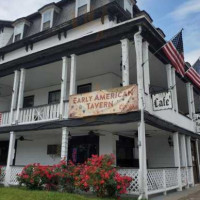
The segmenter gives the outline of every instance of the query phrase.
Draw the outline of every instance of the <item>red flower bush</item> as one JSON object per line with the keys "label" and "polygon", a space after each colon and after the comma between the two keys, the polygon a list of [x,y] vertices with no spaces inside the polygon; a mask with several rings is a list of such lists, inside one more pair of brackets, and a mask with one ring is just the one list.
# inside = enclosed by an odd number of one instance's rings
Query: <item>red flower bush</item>
{"label": "red flower bush", "polygon": [[114,167],[115,159],[113,155],[107,155],[97,156],[93,155],[92,158],[88,159],[88,161],[82,165],[77,166],[77,168],[74,175],[76,176],[75,181],[75,186],[84,191],[89,191],[90,189],[97,194],[98,197],[112,196],[126,193],[132,179],[130,177],[122,176],[118,173]]}
{"label": "red flower bush", "polygon": [[57,190],[61,191],[74,192],[75,188],[85,192],[92,191],[100,197],[111,196],[116,196],[126,193],[132,179],[126,176],[121,176],[114,167],[115,159],[113,155],[106,155],[98,156],[94,155],[83,164],[75,165],[71,162],[67,163],[63,160],[58,164],[51,167],[49,166],[41,166],[40,164],[36,164],[28,165],[23,169],[22,173],[18,175],[18,180],[20,184],[25,186],[30,189],[36,189]]}

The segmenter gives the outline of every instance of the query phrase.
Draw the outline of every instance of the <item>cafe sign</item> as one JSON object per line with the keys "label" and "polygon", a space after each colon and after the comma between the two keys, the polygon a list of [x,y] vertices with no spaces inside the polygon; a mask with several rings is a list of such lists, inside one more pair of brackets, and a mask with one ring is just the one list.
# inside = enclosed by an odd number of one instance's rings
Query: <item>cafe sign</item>
{"label": "cafe sign", "polygon": [[160,93],[152,95],[153,106],[153,110],[155,111],[164,110],[171,109],[173,108],[172,101],[172,97],[171,92],[162,92],[164,93]]}
{"label": "cafe sign", "polygon": [[128,86],[107,90],[103,90],[87,93],[69,96],[69,118],[81,118],[90,116],[94,116],[110,114],[121,114],[130,112],[138,110],[138,89],[137,85],[132,85]]}

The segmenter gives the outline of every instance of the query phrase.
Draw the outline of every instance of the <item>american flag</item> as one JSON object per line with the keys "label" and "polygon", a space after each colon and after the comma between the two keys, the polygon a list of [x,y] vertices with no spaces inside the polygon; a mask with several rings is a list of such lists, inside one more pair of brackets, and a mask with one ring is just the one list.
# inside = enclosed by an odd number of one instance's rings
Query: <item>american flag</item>
{"label": "american flag", "polygon": [[[187,73],[185,73],[188,78],[198,87],[200,88],[200,75],[194,67],[197,65],[195,65],[191,67],[185,72]],[[200,64],[199,62],[199,66],[200,68]]]}
{"label": "american flag", "polygon": [[182,29],[173,39],[168,42],[167,43],[167,44],[162,47],[164,48],[162,48],[164,52],[172,64],[175,68],[178,73],[183,76],[184,76],[185,72],[184,67],[185,66],[184,57],[183,41],[182,34]]}

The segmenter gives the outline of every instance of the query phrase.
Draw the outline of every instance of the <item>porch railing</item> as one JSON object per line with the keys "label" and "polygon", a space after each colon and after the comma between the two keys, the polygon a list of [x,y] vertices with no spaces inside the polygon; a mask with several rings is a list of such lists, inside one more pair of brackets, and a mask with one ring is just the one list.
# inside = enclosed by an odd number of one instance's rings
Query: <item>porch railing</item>
{"label": "porch railing", "polygon": [[59,112],[60,104],[52,104],[50,105],[46,105],[29,108],[25,108],[20,110],[19,121],[17,122],[23,124],[26,123],[32,123],[45,121],[58,119],[59,117]]}
{"label": "porch railing", "polygon": [[0,177],[0,184],[3,184],[4,182],[6,171],[6,167],[4,166],[2,166],[0,170],[1,170]]}
{"label": "porch railing", "polygon": [[[30,123],[43,122],[51,120],[55,120],[59,119],[60,109],[60,105],[59,103],[57,104],[53,104],[38,106],[29,108],[25,108],[21,109],[19,115],[18,124],[25,124]],[[2,112],[4,113],[0,113],[0,126],[6,126],[10,125],[10,112]],[[63,117],[64,119],[68,118],[68,101],[67,101],[65,102],[64,103],[64,107],[63,109],[64,113]],[[15,124],[16,120],[16,109],[13,113],[12,125],[13,124]]]}
{"label": "porch railing", "polygon": [[10,112],[5,112],[1,113],[0,119],[1,118],[0,122],[0,126],[6,126],[10,124]]}

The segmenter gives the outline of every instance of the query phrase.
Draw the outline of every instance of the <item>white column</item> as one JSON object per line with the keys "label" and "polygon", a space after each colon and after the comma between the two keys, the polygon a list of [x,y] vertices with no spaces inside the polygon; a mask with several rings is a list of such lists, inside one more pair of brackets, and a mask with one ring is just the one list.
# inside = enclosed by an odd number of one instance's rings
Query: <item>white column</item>
{"label": "white column", "polygon": [[19,90],[18,100],[17,109],[16,119],[16,123],[18,123],[19,119],[20,110],[23,106],[24,92],[25,81],[26,71],[25,69],[21,69],[20,81]]}
{"label": "white column", "polygon": [[146,199],[148,198],[147,190],[148,192],[147,183],[147,165],[146,148],[146,142],[145,125],[144,120],[141,120],[140,124],[139,122],[138,125],[138,143],[139,161],[139,186],[140,194],[144,196],[142,197]]}
{"label": "white column", "polygon": [[61,91],[60,106],[60,119],[62,119],[64,114],[63,112],[64,110],[64,101],[66,100],[67,96],[67,83],[68,67],[68,59],[67,57],[63,57],[62,60],[63,61],[62,64],[62,71],[61,86]]}
{"label": "white column", "polygon": [[[186,178],[188,182],[188,176],[189,178],[188,173],[188,166],[187,155],[186,144],[186,140],[185,135],[180,135],[181,150],[182,165],[186,170]],[[187,183],[187,187],[189,187],[189,183]]]}
{"label": "white column", "polygon": [[191,173],[192,182],[192,186],[194,186],[194,179],[193,164],[192,158],[191,145],[191,137],[187,136],[186,139],[187,150],[188,162],[188,166],[190,167]]}
{"label": "white column", "polygon": [[14,73],[14,81],[13,86],[12,97],[11,101],[10,116],[10,124],[14,123],[13,122],[13,117],[14,109],[16,109],[17,99],[17,92],[18,94],[19,81],[20,73],[17,69]]}
{"label": "white column", "polygon": [[179,133],[177,132],[173,134],[174,151],[174,157],[175,167],[179,168],[178,169],[178,181],[179,189],[177,190],[182,191],[182,185],[181,170],[181,165],[180,156],[179,141]]}
{"label": "white column", "polygon": [[192,120],[195,113],[195,109],[194,100],[193,85],[192,87],[191,83],[188,83],[186,84],[187,92],[188,105],[189,111],[189,116]]}
{"label": "white column", "polygon": [[194,95],[194,91],[192,83],[190,86],[191,88],[191,101],[193,114],[197,113],[196,112],[195,107]]}
{"label": "white column", "polygon": [[67,162],[68,156],[68,143],[69,135],[69,131],[67,127],[63,127],[62,130],[62,137],[61,152],[61,159],[64,160],[64,158]]}
{"label": "white column", "polygon": [[72,56],[71,54],[71,66],[70,81],[70,89],[69,94],[71,95],[76,94],[76,69],[77,61],[77,57],[74,53]]}
{"label": "white column", "polygon": [[167,77],[168,89],[171,90],[172,86],[172,68],[170,64],[167,64],[166,67],[167,73]]}
{"label": "white column", "polygon": [[172,93],[174,108],[174,109],[178,114],[178,105],[177,92],[176,79],[176,75],[175,68],[172,67],[171,69],[172,77]]}
{"label": "white column", "polygon": [[4,185],[7,186],[8,186],[10,182],[11,170],[11,166],[13,162],[15,150],[14,147],[15,149],[15,140],[16,136],[14,132],[10,132],[9,148],[8,153],[7,163],[6,170],[5,180]]}
{"label": "white column", "polygon": [[129,84],[129,69],[130,65],[129,50],[129,41],[128,39],[125,39],[121,40],[122,56],[122,85],[124,86],[128,86]]}
{"label": "white column", "polygon": [[136,56],[136,62],[137,76],[138,92],[139,105],[139,109],[143,109],[144,107],[144,86],[143,69],[143,64],[142,47],[142,36],[139,34],[135,34],[134,37],[135,44]]}
{"label": "white column", "polygon": [[[198,169],[199,179],[200,181],[200,159],[199,155],[200,157],[199,152],[199,143],[197,138],[195,142],[196,144],[196,149],[197,159],[197,163],[198,167],[197,165]],[[193,184],[194,186],[194,181]]]}
{"label": "white column", "polygon": [[144,86],[145,94],[149,94],[150,80],[150,76],[149,61],[149,45],[147,41],[146,41],[144,42],[143,43],[143,47],[142,45],[143,53],[143,63],[144,79]]}

